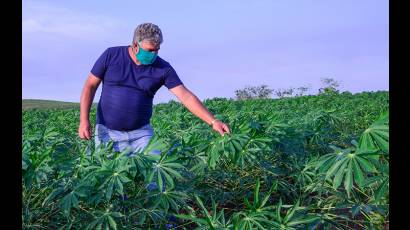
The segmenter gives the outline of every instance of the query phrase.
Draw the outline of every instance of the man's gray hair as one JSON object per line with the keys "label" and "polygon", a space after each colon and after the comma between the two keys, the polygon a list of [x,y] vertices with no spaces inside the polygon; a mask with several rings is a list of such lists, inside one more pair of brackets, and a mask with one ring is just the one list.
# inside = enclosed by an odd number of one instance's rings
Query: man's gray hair
{"label": "man's gray hair", "polygon": [[139,25],[138,25],[134,32],[134,34],[133,43],[137,43],[143,41],[143,40],[147,40],[155,44],[156,45],[160,45],[163,41],[162,33],[160,29],[157,25],[150,23],[144,23]]}

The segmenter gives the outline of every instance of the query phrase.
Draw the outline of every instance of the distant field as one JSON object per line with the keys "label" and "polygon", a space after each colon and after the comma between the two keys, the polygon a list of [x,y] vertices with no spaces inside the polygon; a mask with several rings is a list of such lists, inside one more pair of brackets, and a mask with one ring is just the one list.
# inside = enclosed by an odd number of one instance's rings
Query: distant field
{"label": "distant field", "polygon": [[[60,109],[79,108],[80,104],[78,103],[68,102],[49,100],[48,100],[28,99],[23,99],[22,102],[22,110],[35,109],[51,109],[55,108]],[[93,105],[94,107],[98,104],[94,103]]]}

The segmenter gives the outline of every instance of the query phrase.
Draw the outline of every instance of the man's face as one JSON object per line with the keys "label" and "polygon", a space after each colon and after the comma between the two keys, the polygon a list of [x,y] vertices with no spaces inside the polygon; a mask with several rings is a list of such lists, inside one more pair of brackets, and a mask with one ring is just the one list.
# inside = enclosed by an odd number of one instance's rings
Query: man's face
{"label": "man's face", "polygon": [[[144,40],[140,42],[142,48],[147,51],[150,52],[157,53],[157,55],[160,48],[160,45],[158,45],[149,41],[145,40]],[[134,44],[134,49],[136,50],[136,54],[138,52],[139,48],[138,44]]]}

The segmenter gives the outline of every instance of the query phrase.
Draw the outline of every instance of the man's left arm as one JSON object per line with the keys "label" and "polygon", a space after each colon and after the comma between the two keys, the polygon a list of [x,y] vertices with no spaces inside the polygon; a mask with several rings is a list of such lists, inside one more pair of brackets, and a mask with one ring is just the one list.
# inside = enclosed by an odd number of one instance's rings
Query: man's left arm
{"label": "man's left arm", "polygon": [[224,123],[216,119],[195,95],[183,85],[179,85],[170,89],[170,90],[181,102],[189,111],[201,119],[209,125],[212,125],[212,128],[223,136],[225,132],[230,133],[229,127]]}

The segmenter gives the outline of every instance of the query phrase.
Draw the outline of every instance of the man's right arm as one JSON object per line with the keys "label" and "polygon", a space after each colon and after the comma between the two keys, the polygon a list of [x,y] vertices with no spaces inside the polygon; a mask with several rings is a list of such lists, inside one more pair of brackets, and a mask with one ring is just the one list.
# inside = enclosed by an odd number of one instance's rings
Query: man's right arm
{"label": "man's right arm", "polygon": [[97,89],[102,80],[98,78],[91,73],[90,73],[84,85],[81,96],[80,103],[80,123],[78,131],[78,133],[81,139],[91,139],[92,135],[90,122],[89,119],[89,115],[91,106]]}

